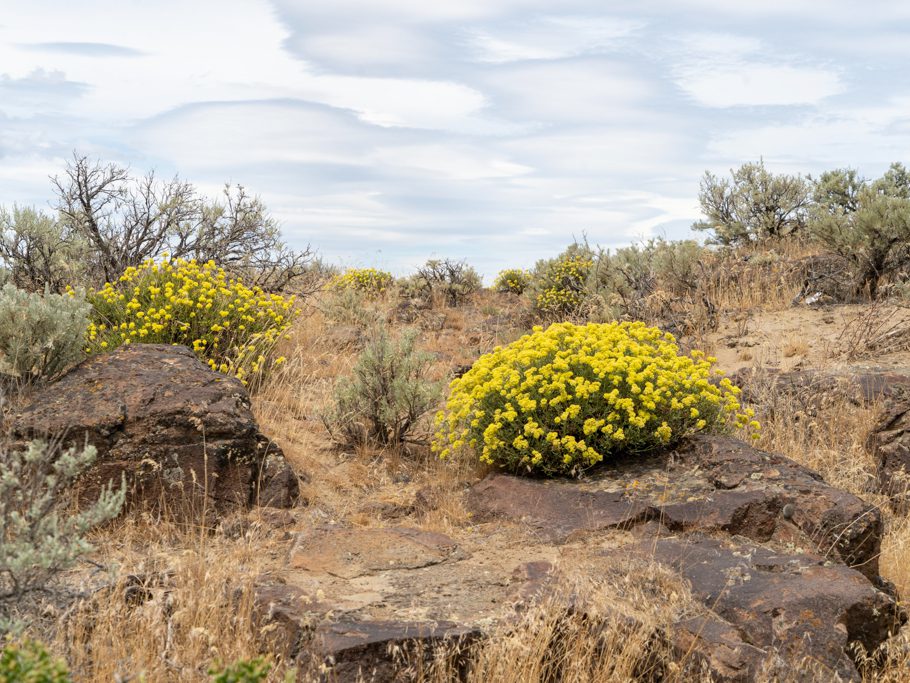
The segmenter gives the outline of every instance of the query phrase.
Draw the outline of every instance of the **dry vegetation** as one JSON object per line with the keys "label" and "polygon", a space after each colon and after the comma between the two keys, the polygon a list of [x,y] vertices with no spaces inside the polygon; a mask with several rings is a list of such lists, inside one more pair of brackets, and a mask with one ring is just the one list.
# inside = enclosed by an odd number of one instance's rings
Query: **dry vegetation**
{"label": "dry vegetation", "polygon": [[[469,533],[472,523],[460,500],[464,487],[484,474],[477,466],[439,462],[420,444],[382,450],[338,448],[326,432],[321,417],[329,406],[335,381],[349,372],[361,347],[357,324],[341,325],[328,318],[326,295],[307,301],[281,350],[287,361],[253,399],[261,430],[279,442],[295,469],[308,475],[301,492],[308,503],[280,525],[256,512],[210,529],[149,518],[120,522],[96,535],[95,566],[74,571],[73,581],[90,586],[92,595],[35,626],[68,661],[78,681],[127,681],[138,671],[149,681],[204,681],[211,665],[254,656],[260,651],[259,633],[253,622],[252,587],[262,575],[281,575],[288,534],[313,523],[333,520],[368,527],[402,523],[458,536]],[[471,661],[469,681],[480,683],[556,680],[594,682],[641,680],[697,680],[687,661],[656,637],[678,615],[697,610],[680,580],[654,565],[617,568],[595,579],[581,571],[576,585],[565,589],[587,609],[565,612],[566,600],[557,597],[528,611],[517,626],[481,643],[465,643],[460,650],[400,653],[403,666],[418,680],[437,683],[456,680]],[[705,274],[703,294],[711,301],[716,321],[694,316],[682,343],[716,354],[728,372],[750,366],[824,368],[871,356],[878,365],[900,365],[910,360],[901,334],[907,311],[863,304],[812,309],[790,307],[804,283],[796,264],[809,253],[798,244],[775,253],[742,251],[735,260],[717,263]],[[910,523],[874,492],[875,466],[864,446],[876,410],[840,403],[812,416],[773,396],[766,396],[760,448],[776,451],[820,472],[827,481],[879,505],[887,523],[881,561],[883,574],[904,595],[910,594]],[[526,306],[518,296],[485,291],[475,294],[468,305],[450,309],[441,302],[416,312],[412,323],[421,329],[421,348],[434,355],[433,378],[442,381],[495,345],[511,341],[528,328]],[[883,669],[869,667],[868,680],[901,681],[910,679],[910,631],[893,638]],[[379,317],[393,317],[400,302],[392,294],[371,305]],[[422,488],[436,496],[431,510],[405,508]],[[270,680],[282,680],[286,664],[275,661]]]}

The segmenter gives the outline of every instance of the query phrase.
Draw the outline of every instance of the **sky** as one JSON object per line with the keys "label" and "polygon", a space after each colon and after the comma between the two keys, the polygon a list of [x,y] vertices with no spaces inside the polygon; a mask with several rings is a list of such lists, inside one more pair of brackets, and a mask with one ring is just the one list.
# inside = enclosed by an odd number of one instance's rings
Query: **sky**
{"label": "sky", "polygon": [[313,245],[327,262],[352,267],[380,267],[403,275],[430,257],[465,258],[489,279],[504,267],[525,267],[557,253],[577,237],[611,248],[652,237],[687,238],[699,212],[696,193],[705,170],[720,174],[761,157],[773,172],[812,173],[847,165],[875,177],[893,161],[910,161],[910,3],[875,0],[736,0],[611,1],[605,0],[203,0],[0,0],[0,203],[48,207],[53,195],[49,177],[60,173],[72,153],[184,178],[214,196],[225,182],[240,183],[263,198],[292,246]]}

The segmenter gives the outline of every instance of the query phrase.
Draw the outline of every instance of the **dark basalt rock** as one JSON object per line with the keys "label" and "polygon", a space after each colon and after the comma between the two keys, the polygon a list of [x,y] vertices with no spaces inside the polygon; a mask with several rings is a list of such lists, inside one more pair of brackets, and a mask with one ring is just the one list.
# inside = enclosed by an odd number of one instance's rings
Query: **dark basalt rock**
{"label": "dark basalt rock", "polygon": [[[760,660],[755,651],[772,652],[797,670],[804,658],[845,680],[860,680],[854,664],[847,652],[848,643],[857,642],[871,652],[901,625],[903,617],[896,603],[855,570],[808,555],[779,553],[735,538],[722,540],[696,535],[691,537],[650,540],[621,552],[637,554],[675,569],[691,584],[694,596],[734,630],[710,623],[707,632],[698,632],[698,638],[710,643],[712,651],[739,653],[732,663],[727,659],[724,665],[751,678],[758,673]],[[748,648],[735,643],[737,635]],[[685,630],[693,631],[691,622]]]}
{"label": "dark basalt rock", "polygon": [[654,519],[671,531],[715,531],[742,535],[756,541],[780,540],[842,561],[873,579],[877,577],[882,524],[880,511],[855,496],[826,485],[817,474],[780,455],[762,452],[732,438],[704,436],[693,439],[673,453],[671,465],[660,455],[603,469],[583,482],[567,480],[535,480],[499,474],[491,475],[471,489],[467,501],[478,520],[506,517],[527,524],[535,534],[548,541],[562,543],[587,533],[611,528],[628,529]]}
{"label": "dark basalt rock", "polygon": [[129,487],[128,506],[165,507],[179,514],[199,514],[202,510],[218,512],[260,504],[281,507],[291,506],[298,497],[298,480],[278,446],[261,434],[251,411],[248,393],[238,380],[213,372],[188,349],[180,346],[136,344],[89,359],[55,383],[33,394],[29,405],[11,420],[12,436],[21,443],[32,438],[56,438],[73,445],[93,444],[98,450],[98,461],[80,480],[81,496],[92,497],[107,482],[119,483],[124,476]]}
{"label": "dark basalt rock", "polygon": [[671,452],[617,461],[581,480],[535,480],[494,473],[472,487],[464,498],[473,524],[455,539],[439,533],[405,527],[315,526],[301,532],[288,550],[285,587],[272,587],[263,628],[275,638],[274,652],[332,681],[407,680],[409,666],[443,643],[463,658],[470,658],[470,642],[508,632],[544,601],[549,616],[591,614],[608,630],[643,627],[632,605],[603,604],[602,595],[575,586],[633,586],[661,600],[661,580],[649,585],[650,575],[672,577],[694,598],[660,623],[647,621],[649,642],[675,650],[681,663],[680,680],[748,681],[777,680],[860,680],[853,656],[855,643],[872,652],[907,618],[877,573],[883,521],[876,509],[855,496],[827,485],[817,474],[777,454],[762,452],[732,438],[705,436],[692,439]]}

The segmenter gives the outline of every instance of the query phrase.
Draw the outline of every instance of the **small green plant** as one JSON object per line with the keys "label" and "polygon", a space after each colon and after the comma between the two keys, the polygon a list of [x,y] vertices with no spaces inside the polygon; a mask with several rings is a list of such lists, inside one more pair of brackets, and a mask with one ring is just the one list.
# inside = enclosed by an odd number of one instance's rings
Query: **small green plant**
{"label": "small green plant", "polygon": [[45,646],[37,641],[26,640],[17,642],[9,641],[0,653],[0,683],[69,683],[71,679],[65,662],[52,656],[47,650]]}
{"label": "small green plant", "polygon": [[116,283],[108,283],[100,290],[89,295],[88,300],[94,307],[93,320],[88,329],[89,352],[98,352],[110,350],[123,344],[140,343],[182,344],[190,347],[214,370],[235,376],[245,384],[259,379],[271,365],[283,363],[283,358],[274,358],[275,345],[295,315],[294,298],[268,293],[257,287],[248,287],[211,261],[201,264],[193,261],[163,259],[160,263],[149,260],[137,268],[128,267]]}
{"label": "small green plant", "polygon": [[499,292],[520,295],[529,287],[531,276],[529,272],[525,270],[512,268],[501,271],[494,282],[494,289]]}
{"label": "small green plant", "polygon": [[62,514],[59,508],[76,478],[95,462],[97,453],[94,447],[60,449],[40,441],[32,441],[24,451],[7,451],[0,448],[0,633],[12,625],[11,607],[21,606],[23,600],[37,593],[49,593],[60,574],[93,549],[85,536],[89,531],[118,515],[124,503],[125,483],[116,491],[110,483],[101,490],[96,501],[73,514]]}
{"label": "small green plant", "polygon": [[336,441],[352,446],[367,445],[380,447],[399,446],[405,443],[419,419],[435,405],[439,395],[439,387],[426,379],[433,357],[416,348],[416,330],[406,331],[395,341],[385,328],[379,328],[371,342],[367,344],[354,366],[352,376],[341,380],[336,384],[334,410],[323,420]]}
{"label": "small green plant", "polygon": [[25,292],[8,283],[0,289],[0,378],[19,386],[57,377],[85,357],[83,348],[91,308],[82,295],[75,292],[71,296],[48,293],[42,294]]}
{"label": "small green plant", "polygon": [[208,670],[213,683],[261,683],[266,680],[271,667],[261,658],[246,660],[240,660],[222,668],[214,667]]}
{"label": "small green plant", "polygon": [[555,323],[546,330],[537,326],[531,334],[481,357],[465,375],[453,381],[445,410],[436,415],[437,433],[432,447],[443,459],[471,451],[483,462],[514,473],[577,474],[597,464],[613,453],[638,453],[668,445],[696,432],[748,426],[755,433],[759,426],[750,410],[743,410],[738,400],[739,389],[712,367],[715,361],[696,351],[688,355],[681,354],[672,336],[640,322],[577,325],[570,323]]}
{"label": "small green plant", "polygon": [[352,289],[363,293],[371,297],[382,296],[395,281],[391,273],[373,268],[365,268],[359,269],[351,268],[335,278],[332,282],[332,287],[340,289]]}
{"label": "small green plant", "polygon": [[325,294],[319,307],[327,320],[338,325],[350,325],[358,328],[365,329],[380,324],[384,316],[376,301],[362,291],[355,288],[343,288],[339,289],[333,289]]}

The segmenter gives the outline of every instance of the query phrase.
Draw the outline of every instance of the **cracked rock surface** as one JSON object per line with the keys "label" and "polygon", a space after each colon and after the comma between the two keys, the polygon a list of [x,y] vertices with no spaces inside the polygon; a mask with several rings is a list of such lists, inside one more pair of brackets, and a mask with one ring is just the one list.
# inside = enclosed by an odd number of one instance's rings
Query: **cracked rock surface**
{"label": "cracked rock surface", "polygon": [[[401,526],[366,529],[319,523],[301,531],[289,545],[284,583],[262,583],[257,610],[263,623],[271,624],[284,656],[304,661],[315,658],[340,680],[394,680],[394,654],[410,643],[472,642],[516,621],[527,608],[548,595],[557,595],[578,567],[594,576],[627,559],[657,564],[679,574],[689,585],[700,612],[681,616],[670,633],[659,634],[715,680],[756,681],[773,666],[796,672],[807,659],[841,680],[859,680],[850,644],[874,649],[905,619],[889,586],[877,575],[882,523],[879,511],[851,494],[829,487],[817,474],[781,456],[760,451],[732,438],[701,436],[670,453],[615,462],[580,480],[536,480],[493,473],[463,494],[474,525],[449,536]],[[584,609],[584,605],[567,603],[566,609]]]}

